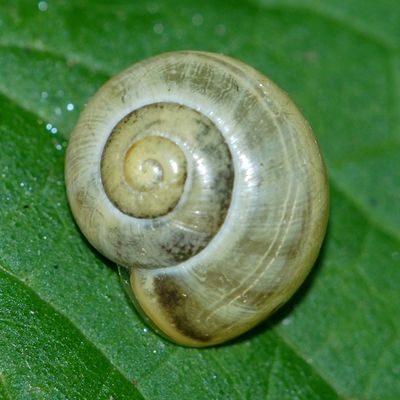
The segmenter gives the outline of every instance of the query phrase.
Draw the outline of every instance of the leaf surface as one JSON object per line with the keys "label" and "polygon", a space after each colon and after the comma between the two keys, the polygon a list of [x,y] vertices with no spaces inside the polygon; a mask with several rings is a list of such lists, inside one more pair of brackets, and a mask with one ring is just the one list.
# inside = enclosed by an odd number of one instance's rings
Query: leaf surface
{"label": "leaf surface", "polygon": [[[338,399],[400,399],[400,316],[400,70],[400,2],[390,1],[265,0],[192,2],[188,0],[158,2],[118,0],[112,1],[40,1],[18,0],[0,5],[0,398],[93,399]],[[293,298],[268,321],[233,342],[220,347],[200,350],[179,347],[159,337],[141,321],[123,290],[115,266],[90,246],[75,224],[66,200],[63,173],[66,143],[85,103],[109,78],[134,63],[155,54],[184,49],[215,51],[238,58],[265,73],[286,91],[303,110],[315,132],[326,160],[331,190],[331,215],[325,242],[313,271]]]}

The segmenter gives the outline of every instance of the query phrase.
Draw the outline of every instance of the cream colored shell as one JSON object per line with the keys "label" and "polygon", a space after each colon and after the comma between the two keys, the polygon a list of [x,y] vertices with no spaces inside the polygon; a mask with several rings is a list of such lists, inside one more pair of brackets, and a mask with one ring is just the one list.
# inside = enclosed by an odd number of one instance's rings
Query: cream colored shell
{"label": "cream colored shell", "polygon": [[317,257],[327,225],[329,201],[325,167],[315,137],[306,120],[287,95],[265,76],[245,64],[222,55],[202,52],[178,52],[160,55],[135,64],[105,84],[86,106],[71,137],[66,158],[66,183],[69,202],[77,223],[89,241],[103,254],[121,266],[120,273],[137,308],[156,330],[173,341],[188,346],[211,346],[231,339],[250,329],[284,304],[304,280]]}

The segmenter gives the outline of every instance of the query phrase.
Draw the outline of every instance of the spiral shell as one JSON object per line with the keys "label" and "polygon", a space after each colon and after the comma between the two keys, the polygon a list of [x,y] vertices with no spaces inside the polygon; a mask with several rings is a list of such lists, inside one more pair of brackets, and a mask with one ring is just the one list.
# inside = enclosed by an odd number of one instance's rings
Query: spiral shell
{"label": "spiral shell", "polygon": [[319,252],[328,219],[328,187],[324,163],[314,135],[306,120],[287,95],[265,76],[239,61],[217,54],[190,51],[163,54],[135,64],[112,79],[98,91],[85,108],[71,137],[66,158],[66,183],[69,202],[78,225],[93,246],[120,266],[120,273],[138,310],[153,327],[174,342],[189,346],[211,346],[231,339],[253,327],[285,303],[305,279]]}

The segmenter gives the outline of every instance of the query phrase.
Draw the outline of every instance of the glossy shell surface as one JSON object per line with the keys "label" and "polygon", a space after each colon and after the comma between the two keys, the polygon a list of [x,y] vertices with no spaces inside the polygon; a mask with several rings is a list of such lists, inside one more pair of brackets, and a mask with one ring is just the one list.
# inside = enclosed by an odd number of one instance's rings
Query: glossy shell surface
{"label": "glossy shell surface", "polygon": [[223,55],[201,52],[179,52],[160,55],[135,64],[105,84],[86,106],[71,137],[66,158],[66,183],[69,202],[79,227],[94,247],[121,267],[121,275],[138,310],[155,329],[173,341],[188,346],[210,346],[227,341],[250,329],[284,304],[293,294],[308,274],[318,254],[326,228],[329,204],[327,179],[323,160],[314,135],[303,115],[285,93],[264,75],[245,64]]}

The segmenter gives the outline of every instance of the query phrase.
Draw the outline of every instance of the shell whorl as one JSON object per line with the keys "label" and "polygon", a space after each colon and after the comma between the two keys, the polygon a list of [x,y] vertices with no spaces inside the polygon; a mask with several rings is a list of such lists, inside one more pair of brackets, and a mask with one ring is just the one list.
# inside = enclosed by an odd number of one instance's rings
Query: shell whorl
{"label": "shell whorl", "polygon": [[157,56],[134,65],[111,80],[88,103],[71,137],[66,159],[66,184],[70,205],[79,226],[90,242],[103,254],[123,267],[122,272],[138,310],[171,340],[190,346],[208,346],[228,340],[251,328],[286,302],[305,278],[314,263],[323,239],[328,215],[328,189],[324,164],[312,130],[293,102],[269,79],[249,66],[222,55],[200,52],[177,52]]}

